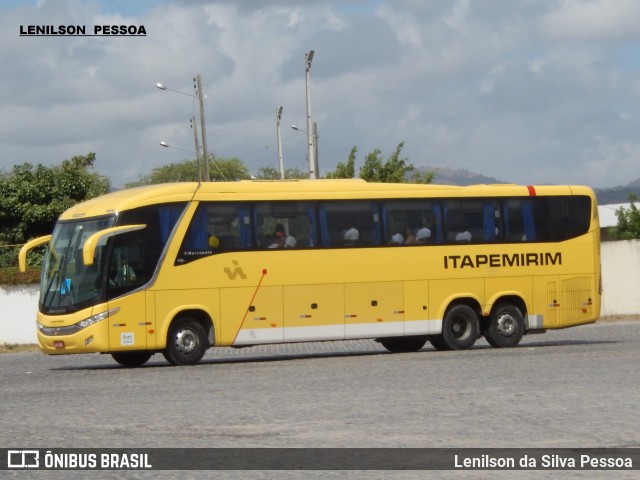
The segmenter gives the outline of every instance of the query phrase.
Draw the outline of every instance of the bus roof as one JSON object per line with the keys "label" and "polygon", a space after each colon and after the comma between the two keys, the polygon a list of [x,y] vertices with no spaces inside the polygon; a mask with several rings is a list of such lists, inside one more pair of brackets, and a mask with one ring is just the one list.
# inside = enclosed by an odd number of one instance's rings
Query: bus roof
{"label": "bus roof", "polygon": [[122,211],[137,207],[161,203],[182,202],[193,200],[244,201],[269,200],[322,200],[417,197],[430,198],[447,197],[502,196],[566,195],[579,194],[594,197],[592,190],[588,187],[576,186],[527,186],[506,184],[460,186],[425,184],[370,183],[360,179],[345,179],[335,180],[323,179],[321,180],[246,180],[231,182],[183,182],[152,185],[116,191],[75,205],[61,215],[60,220],[67,220],[113,214]]}

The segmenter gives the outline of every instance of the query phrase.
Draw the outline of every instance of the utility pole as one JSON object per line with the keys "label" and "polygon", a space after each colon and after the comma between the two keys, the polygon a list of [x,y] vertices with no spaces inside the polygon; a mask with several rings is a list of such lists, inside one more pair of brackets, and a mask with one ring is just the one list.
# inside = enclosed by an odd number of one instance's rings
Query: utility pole
{"label": "utility pole", "polygon": [[197,91],[197,96],[199,104],[200,114],[201,131],[202,139],[203,160],[204,166],[204,181],[210,182],[209,166],[206,133],[205,118],[204,116],[203,99],[201,83],[201,77],[199,73],[194,80],[197,84],[193,86]]}
{"label": "utility pole", "polygon": [[191,121],[192,127],[194,131],[194,140],[196,156],[198,168],[198,179],[200,183],[202,180],[202,159],[198,137],[198,129],[195,114]]}
{"label": "utility pole", "polygon": [[309,168],[309,179],[317,179],[316,170],[315,146],[316,140],[315,136],[313,133],[313,126],[311,110],[310,74],[311,63],[314,55],[314,50],[311,50],[305,54],[306,101],[307,119],[308,154]]}
{"label": "utility pole", "polygon": [[279,164],[281,179],[285,179],[284,165],[283,160],[282,147],[281,136],[280,123],[283,110],[283,106],[276,109],[276,118],[277,134],[277,138],[278,156]]}
{"label": "utility pole", "polygon": [[318,135],[317,124],[315,121],[313,124],[313,129],[312,133],[314,141],[314,171],[316,174],[316,179],[319,173],[319,164],[318,141],[319,137]]}

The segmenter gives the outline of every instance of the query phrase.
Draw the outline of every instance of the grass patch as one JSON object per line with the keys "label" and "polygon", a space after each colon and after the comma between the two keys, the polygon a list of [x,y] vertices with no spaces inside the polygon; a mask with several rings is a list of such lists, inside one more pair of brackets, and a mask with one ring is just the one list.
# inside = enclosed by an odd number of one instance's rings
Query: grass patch
{"label": "grass patch", "polygon": [[10,285],[33,284],[39,283],[40,279],[40,269],[36,268],[28,267],[25,273],[20,272],[18,267],[7,267],[5,268],[0,268],[0,285]]}
{"label": "grass patch", "polygon": [[0,354],[7,353],[14,353],[25,352],[38,351],[39,349],[36,344],[21,344],[4,342],[4,344],[0,344]]}

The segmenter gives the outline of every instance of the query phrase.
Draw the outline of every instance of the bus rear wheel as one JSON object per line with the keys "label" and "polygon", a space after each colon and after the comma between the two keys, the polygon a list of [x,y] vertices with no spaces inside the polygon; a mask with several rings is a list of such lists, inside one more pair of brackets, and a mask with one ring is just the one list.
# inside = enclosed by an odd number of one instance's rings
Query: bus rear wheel
{"label": "bus rear wheel", "polygon": [[111,354],[114,360],[122,366],[132,368],[141,366],[147,362],[153,354],[149,352],[142,351],[138,352],[112,352]]}
{"label": "bus rear wheel", "polygon": [[457,350],[468,349],[474,344],[478,337],[479,331],[479,319],[474,309],[465,304],[457,304],[446,311],[442,324],[442,333],[430,339],[431,344],[438,350]]}
{"label": "bus rear wheel", "polygon": [[515,347],[522,338],[525,329],[523,316],[519,308],[509,303],[500,304],[492,311],[483,333],[488,343],[494,347],[501,348]]}
{"label": "bus rear wheel", "polygon": [[426,344],[427,338],[426,336],[409,336],[405,337],[394,337],[377,339],[382,345],[385,348],[390,352],[395,353],[415,352],[421,349]]}
{"label": "bus rear wheel", "polygon": [[175,320],[169,329],[166,348],[163,352],[165,359],[173,365],[193,365],[198,363],[202,358],[208,346],[208,340],[206,332],[203,326],[196,320],[190,317],[182,317]]}

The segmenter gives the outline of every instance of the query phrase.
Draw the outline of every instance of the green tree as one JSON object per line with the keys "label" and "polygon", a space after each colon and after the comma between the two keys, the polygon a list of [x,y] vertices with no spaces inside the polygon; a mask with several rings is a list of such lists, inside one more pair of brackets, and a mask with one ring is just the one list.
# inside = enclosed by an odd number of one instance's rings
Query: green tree
{"label": "green tree", "polygon": [[[159,167],[153,169],[150,174],[143,176],[137,181],[126,183],[124,188],[129,188],[138,186],[156,184],[176,182],[191,182],[199,180],[199,168],[197,160],[189,160],[187,159],[180,162],[174,163]],[[241,160],[235,157],[227,158],[210,156],[209,167],[210,177],[212,181],[232,181],[250,178],[249,171]]]}
{"label": "green tree", "polygon": [[243,161],[235,157],[228,158],[218,157],[213,157],[209,164],[210,177],[212,181],[233,181],[250,179],[251,176]]}
{"label": "green tree", "polygon": [[629,196],[630,204],[629,208],[621,207],[615,211],[618,221],[617,226],[612,230],[613,237],[621,240],[640,239],[640,212],[634,202],[638,200],[638,197],[632,193]]}
{"label": "green tree", "polygon": [[[61,165],[50,167],[39,164],[35,166],[28,163],[14,166],[11,172],[0,172],[0,245],[11,245],[20,244],[30,239],[51,233],[57,219],[61,213],[75,204],[108,192],[110,187],[110,181],[105,177],[90,171],[95,161],[95,153],[91,152],[85,156],[79,155],[63,161]],[[0,248],[0,266],[15,265],[17,256],[15,249]]]}
{"label": "green tree", "polygon": [[[404,146],[404,142],[400,142],[393,153],[385,160],[380,149],[376,149],[365,157],[365,161],[359,172],[359,177],[369,182],[392,183],[431,183],[434,177],[434,173],[430,172],[422,173],[413,165],[409,163],[406,157],[402,158],[401,153]],[[355,159],[357,151],[357,147],[353,146],[346,163],[338,163],[336,170],[327,174],[326,178],[353,178],[355,175]]]}
{"label": "green tree", "polygon": [[327,174],[325,178],[336,179],[350,179],[355,177],[355,163],[357,150],[357,146],[353,146],[349,155],[346,163],[339,162],[336,167],[336,170]]}
{"label": "green tree", "polygon": [[[281,178],[280,171],[273,166],[264,166],[259,168],[256,174],[255,178],[262,180],[277,180]],[[284,173],[285,179],[305,179],[309,177],[309,173],[296,167],[290,167],[286,168]]]}

